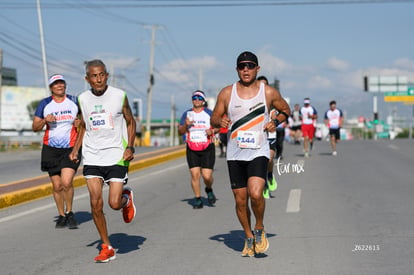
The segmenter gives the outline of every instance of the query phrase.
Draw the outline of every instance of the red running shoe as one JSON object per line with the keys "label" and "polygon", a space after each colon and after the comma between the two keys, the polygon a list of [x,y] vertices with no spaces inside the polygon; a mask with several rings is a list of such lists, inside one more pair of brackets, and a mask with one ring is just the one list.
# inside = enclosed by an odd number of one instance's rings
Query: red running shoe
{"label": "red running shoe", "polygon": [[115,259],[116,257],[114,249],[112,247],[105,244],[102,244],[100,254],[93,260],[98,263],[105,263]]}
{"label": "red running shoe", "polygon": [[127,187],[125,187],[122,194],[125,195],[127,195],[129,199],[127,205],[124,206],[122,210],[123,214],[123,218],[125,223],[130,223],[134,218],[136,214],[136,209],[133,200],[133,192],[131,188]]}

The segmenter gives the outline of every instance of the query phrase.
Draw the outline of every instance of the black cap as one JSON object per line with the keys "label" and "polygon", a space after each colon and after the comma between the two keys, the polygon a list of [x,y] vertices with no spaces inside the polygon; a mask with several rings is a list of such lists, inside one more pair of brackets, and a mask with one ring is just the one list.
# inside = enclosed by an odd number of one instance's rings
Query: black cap
{"label": "black cap", "polygon": [[240,62],[248,61],[253,62],[257,65],[259,65],[258,62],[257,56],[251,52],[247,51],[245,51],[238,56],[237,60],[237,64],[242,63]]}

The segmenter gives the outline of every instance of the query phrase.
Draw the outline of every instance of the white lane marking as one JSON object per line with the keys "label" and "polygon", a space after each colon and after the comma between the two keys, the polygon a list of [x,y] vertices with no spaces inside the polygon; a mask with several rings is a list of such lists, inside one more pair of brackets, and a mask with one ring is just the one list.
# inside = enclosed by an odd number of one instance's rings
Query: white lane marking
{"label": "white lane marking", "polygon": [[151,173],[146,173],[146,174],[139,177],[134,177],[136,178],[129,180],[132,182],[134,182],[140,180],[144,178],[148,179],[148,177],[155,175],[159,175],[160,173],[164,173],[170,171],[170,170],[174,170],[183,166],[187,165],[186,161],[185,163],[177,164],[179,165],[174,166],[161,170],[155,171]]}
{"label": "white lane marking", "polygon": [[[9,216],[5,217],[0,219],[0,223],[6,222],[11,220],[15,219],[28,215],[50,208],[56,207],[55,203],[51,203],[40,207],[35,208]],[[86,197],[90,196],[88,195],[90,194],[86,193],[74,197],[74,200],[77,200]]]}
{"label": "white lane marking", "polygon": [[301,189],[293,189],[291,190],[290,190],[288,199],[287,203],[286,212],[289,213],[296,213],[300,211],[300,205],[301,193]]}
{"label": "white lane marking", "polygon": [[[6,222],[12,220],[28,215],[35,213],[39,211],[55,207],[55,203],[51,203],[40,207],[35,208],[22,212],[9,216],[2,218],[0,218],[0,223]],[[165,173],[165,172],[179,168],[187,164],[185,163],[181,163],[181,164],[164,169],[160,171],[155,171],[130,180],[131,182],[140,180],[144,178],[148,179],[149,176],[158,175],[161,173]],[[76,195],[73,200],[83,199],[81,198],[89,197],[89,193],[85,193],[80,195]]]}
{"label": "white lane marking", "polygon": [[395,150],[399,150],[399,147],[393,144],[388,145],[389,147],[390,148]]}

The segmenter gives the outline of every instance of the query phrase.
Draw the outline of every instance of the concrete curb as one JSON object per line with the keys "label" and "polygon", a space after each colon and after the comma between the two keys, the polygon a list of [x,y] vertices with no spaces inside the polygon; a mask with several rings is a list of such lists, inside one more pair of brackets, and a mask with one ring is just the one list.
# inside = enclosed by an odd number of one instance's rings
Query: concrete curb
{"label": "concrete curb", "polygon": [[[25,202],[37,199],[52,195],[52,186],[50,182],[36,186],[23,189],[24,190],[15,191],[3,194],[0,195],[0,209],[1,209],[15,205]],[[178,146],[177,149],[172,152],[165,153],[161,153],[155,157],[151,157],[131,162],[129,168],[130,173],[159,164],[164,162],[182,157],[186,155],[186,149],[182,146]],[[82,175],[75,177],[73,181],[74,188],[80,187],[86,185],[86,181]]]}

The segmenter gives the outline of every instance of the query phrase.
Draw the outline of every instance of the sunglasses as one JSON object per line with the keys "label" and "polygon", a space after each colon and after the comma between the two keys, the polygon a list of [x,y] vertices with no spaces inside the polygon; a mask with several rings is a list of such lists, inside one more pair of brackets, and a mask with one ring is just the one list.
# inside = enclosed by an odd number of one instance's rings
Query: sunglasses
{"label": "sunglasses", "polygon": [[255,63],[251,62],[245,62],[237,64],[237,68],[240,70],[242,70],[246,67],[250,70],[255,68],[257,65]]}
{"label": "sunglasses", "polygon": [[201,96],[195,95],[197,96],[192,96],[192,100],[197,100],[204,101],[204,98]]}

